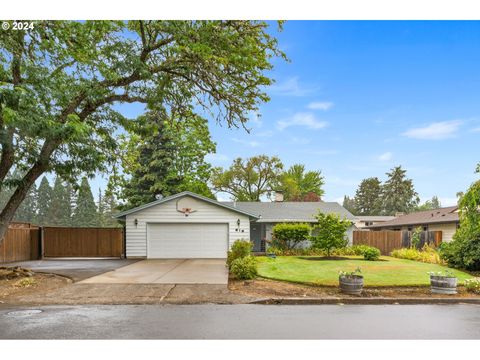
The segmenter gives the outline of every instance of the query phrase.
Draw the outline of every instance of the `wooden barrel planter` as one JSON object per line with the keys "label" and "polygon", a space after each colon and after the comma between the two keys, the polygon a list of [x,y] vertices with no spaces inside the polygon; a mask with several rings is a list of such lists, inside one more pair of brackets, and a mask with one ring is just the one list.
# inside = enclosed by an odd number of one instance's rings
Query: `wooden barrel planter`
{"label": "wooden barrel planter", "polygon": [[430,275],[431,291],[432,293],[441,294],[457,294],[457,278],[455,277],[444,276],[434,275]]}
{"label": "wooden barrel planter", "polygon": [[341,292],[346,294],[353,295],[359,295],[362,293],[363,287],[363,276],[361,275],[352,275],[344,276],[346,275],[343,275],[339,276],[339,283]]}

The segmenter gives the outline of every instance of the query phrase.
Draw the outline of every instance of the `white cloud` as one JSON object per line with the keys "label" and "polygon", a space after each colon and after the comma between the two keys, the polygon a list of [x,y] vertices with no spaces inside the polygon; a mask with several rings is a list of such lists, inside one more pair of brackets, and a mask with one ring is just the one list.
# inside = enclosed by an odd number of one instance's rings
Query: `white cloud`
{"label": "white cloud", "polygon": [[298,77],[291,77],[280,83],[270,86],[269,91],[277,95],[302,97],[310,94],[316,90],[315,88],[309,87],[304,86],[300,85]]}
{"label": "white cloud", "polygon": [[294,126],[301,126],[306,127],[310,129],[315,129],[315,130],[324,128],[329,124],[325,121],[322,121],[316,118],[313,113],[308,112],[306,113],[298,113],[294,114],[291,118],[283,120],[277,122],[278,129],[282,130],[289,127]]}
{"label": "white cloud", "polygon": [[230,139],[234,142],[245,145],[251,147],[257,147],[261,145],[261,143],[256,141],[252,141],[235,138]]}
{"label": "white cloud", "polygon": [[317,110],[322,110],[326,111],[333,107],[333,102],[313,102],[306,106],[310,109]]}
{"label": "white cloud", "polygon": [[267,131],[262,131],[257,133],[253,132],[252,131],[252,135],[254,135],[258,137],[272,137],[274,134],[275,133],[271,130],[265,130]]}
{"label": "white cloud", "polygon": [[386,152],[378,156],[378,160],[383,161],[388,161],[392,159],[393,154],[390,152]]}
{"label": "white cloud", "polygon": [[480,132],[480,127],[476,127],[478,128],[474,128],[469,131],[471,132]]}
{"label": "white cloud", "polygon": [[427,126],[423,127],[419,127],[410,129],[402,134],[403,135],[408,137],[417,139],[436,140],[451,138],[455,136],[459,128],[462,124],[462,121],[458,120],[451,120],[453,121],[434,122]]}

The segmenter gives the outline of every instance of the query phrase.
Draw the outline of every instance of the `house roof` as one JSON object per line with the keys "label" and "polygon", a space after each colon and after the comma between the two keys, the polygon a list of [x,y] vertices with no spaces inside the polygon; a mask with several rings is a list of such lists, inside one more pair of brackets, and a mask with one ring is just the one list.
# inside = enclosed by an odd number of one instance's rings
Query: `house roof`
{"label": "house roof", "polygon": [[388,228],[407,225],[418,225],[429,224],[444,223],[459,222],[458,206],[452,206],[432,210],[422,211],[408,214],[397,217],[395,219],[385,222],[373,225],[367,227],[368,229],[373,228]]}
{"label": "house roof", "polygon": [[355,219],[358,221],[371,221],[376,222],[374,221],[380,222],[384,222],[389,221],[395,219],[395,216],[384,216],[376,215],[374,216],[355,216]]}
{"label": "house roof", "polygon": [[333,213],[337,214],[341,217],[352,221],[356,218],[343,207],[335,202],[325,202],[322,201],[318,202],[223,202],[237,209],[252,213],[257,214],[258,218],[257,222],[269,223],[288,222],[316,222],[315,215],[320,211],[323,213]]}
{"label": "house roof", "polygon": [[248,211],[243,209],[234,207],[225,202],[220,202],[210,198],[188,191],[185,191],[180,193],[157,200],[116,214],[113,218],[122,218],[128,215],[166,202],[188,196],[210,203],[214,205],[222,207],[254,218],[258,218],[257,214]]}

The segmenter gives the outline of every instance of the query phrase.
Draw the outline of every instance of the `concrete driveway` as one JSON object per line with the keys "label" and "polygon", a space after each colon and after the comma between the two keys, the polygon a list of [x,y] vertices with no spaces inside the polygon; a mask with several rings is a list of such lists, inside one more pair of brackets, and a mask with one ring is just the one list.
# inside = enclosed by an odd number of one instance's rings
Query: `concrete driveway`
{"label": "concrete driveway", "polygon": [[139,261],[135,263],[82,281],[81,284],[207,284],[228,285],[228,273],[224,259],[153,259]]}

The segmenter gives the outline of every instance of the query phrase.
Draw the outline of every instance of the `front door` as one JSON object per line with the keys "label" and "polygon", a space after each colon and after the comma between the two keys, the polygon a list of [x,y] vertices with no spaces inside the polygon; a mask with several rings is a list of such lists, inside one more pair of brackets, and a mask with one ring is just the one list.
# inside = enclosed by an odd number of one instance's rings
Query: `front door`
{"label": "front door", "polygon": [[264,238],[264,225],[259,223],[254,223],[253,221],[250,225],[250,239],[253,243],[253,252],[261,252],[262,250],[262,238]]}

